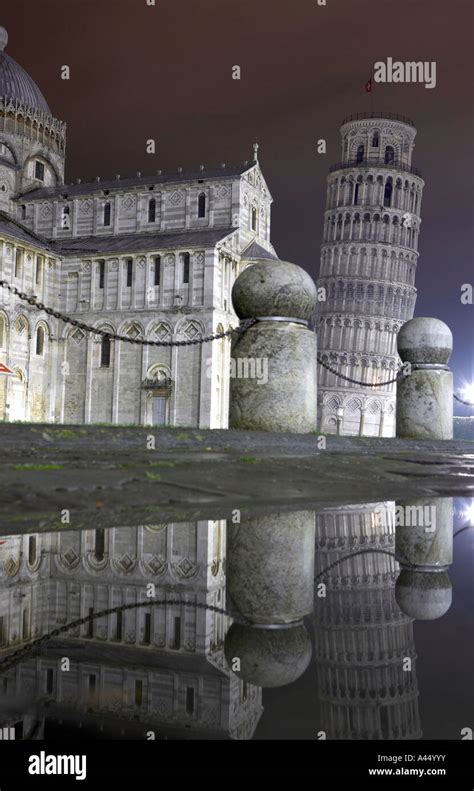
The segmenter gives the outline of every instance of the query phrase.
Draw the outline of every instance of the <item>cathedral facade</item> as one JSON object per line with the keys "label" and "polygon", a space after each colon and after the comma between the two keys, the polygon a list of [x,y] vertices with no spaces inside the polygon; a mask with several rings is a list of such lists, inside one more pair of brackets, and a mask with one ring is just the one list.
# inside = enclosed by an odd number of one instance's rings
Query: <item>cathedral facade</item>
{"label": "cathedral facade", "polygon": [[418,240],[421,222],[420,211],[424,181],[412,163],[416,129],[408,118],[388,113],[361,113],[345,119],[341,128],[341,161],[331,167],[327,183],[327,197],[318,285],[326,290],[326,301],[318,303],[316,323],[319,353],[326,364],[354,381],[343,380],[322,366],[318,367],[318,426],[325,433],[377,436],[395,436],[396,383],[374,388],[368,386],[395,379],[399,362],[396,339],[399,328],[413,316],[416,298],[415,279],[418,255]]}
{"label": "cathedral facade", "polygon": [[9,36],[0,27],[0,277],[47,306],[100,330],[129,337],[131,343],[110,340],[61,321],[0,290],[0,361],[14,371],[14,376],[0,376],[0,420],[79,423],[122,423],[227,428],[230,351],[230,339],[178,347],[134,345],[133,340],[172,341],[198,341],[203,336],[228,330],[239,324],[231,303],[232,286],[243,267],[256,258],[277,258],[270,241],[270,215],[272,199],[259,165],[256,146],[251,160],[236,167],[222,165],[211,170],[202,166],[195,172],[157,173],[83,183],[65,184],[66,126],[53,116],[45,98],[30,76],[5,51]]}

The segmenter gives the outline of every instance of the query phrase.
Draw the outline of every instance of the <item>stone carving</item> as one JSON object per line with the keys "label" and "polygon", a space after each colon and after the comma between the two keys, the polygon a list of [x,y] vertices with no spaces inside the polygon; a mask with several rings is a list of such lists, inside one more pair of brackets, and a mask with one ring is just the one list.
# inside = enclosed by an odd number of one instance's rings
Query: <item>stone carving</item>
{"label": "stone carving", "polygon": [[200,327],[198,323],[194,321],[188,321],[185,325],[181,333],[186,336],[190,340],[194,340],[201,336],[202,332]]}
{"label": "stone carving", "polygon": [[85,337],[85,333],[79,328],[77,328],[71,335],[70,337],[78,344],[80,344]]}
{"label": "stone carving", "polygon": [[25,319],[21,316],[15,321],[14,328],[18,334],[22,334],[27,327],[27,323]]}
{"label": "stone carving", "polygon": [[114,559],[114,565],[116,569],[120,572],[127,574],[131,573],[135,570],[137,563],[137,559],[131,557],[128,553],[124,553],[119,559]]}
{"label": "stone carving", "polygon": [[8,576],[14,576],[18,573],[20,566],[20,562],[19,557],[16,561],[12,556],[5,560],[3,565],[5,572]]}
{"label": "stone carving", "polygon": [[171,567],[172,571],[176,577],[184,579],[190,579],[195,576],[196,576],[199,570],[199,566],[193,563],[186,556],[177,562],[172,563]]}
{"label": "stone carving", "polygon": [[135,205],[136,201],[135,196],[131,195],[126,195],[122,200],[122,205],[124,209],[128,211],[132,209]]}
{"label": "stone carving", "polygon": [[81,214],[87,215],[91,213],[93,206],[93,202],[88,199],[81,201],[79,205],[79,209]]}
{"label": "stone carving", "polygon": [[152,572],[152,574],[156,576],[160,576],[166,573],[168,567],[165,557],[155,555],[148,560],[144,564],[146,569]]}
{"label": "stone carving", "polygon": [[136,325],[132,325],[127,331],[126,333],[127,337],[129,337],[133,339],[135,339],[141,335],[141,331],[140,330]]}
{"label": "stone carving", "polygon": [[170,202],[173,206],[177,206],[183,203],[184,198],[185,194],[183,190],[178,190],[173,192],[170,196],[169,200]]}
{"label": "stone carving", "polygon": [[171,338],[171,331],[169,326],[162,322],[160,322],[154,329],[154,334],[157,340],[163,341]]}
{"label": "stone carving", "polygon": [[220,200],[224,200],[228,198],[230,194],[230,189],[224,185],[223,185],[216,188],[216,195]]}
{"label": "stone carving", "polygon": [[77,567],[80,563],[81,558],[71,547],[67,552],[60,556],[60,560],[63,566],[67,568],[68,570],[72,570]]}

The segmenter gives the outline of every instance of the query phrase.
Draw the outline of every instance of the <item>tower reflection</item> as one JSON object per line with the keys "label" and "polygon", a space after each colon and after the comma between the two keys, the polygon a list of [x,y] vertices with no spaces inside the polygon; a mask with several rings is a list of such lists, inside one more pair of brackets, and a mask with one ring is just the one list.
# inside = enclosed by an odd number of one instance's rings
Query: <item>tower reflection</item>
{"label": "tower reflection", "polygon": [[416,658],[412,620],[400,610],[395,597],[395,585],[398,574],[398,565],[394,558],[395,535],[395,503],[385,502],[325,509],[316,516],[316,562],[317,582],[327,587],[316,589],[314,612],[317,680],[321,706],[321,728],[329,739],[343,740],[362,739],[416,739],[421,737],[415,662]]}

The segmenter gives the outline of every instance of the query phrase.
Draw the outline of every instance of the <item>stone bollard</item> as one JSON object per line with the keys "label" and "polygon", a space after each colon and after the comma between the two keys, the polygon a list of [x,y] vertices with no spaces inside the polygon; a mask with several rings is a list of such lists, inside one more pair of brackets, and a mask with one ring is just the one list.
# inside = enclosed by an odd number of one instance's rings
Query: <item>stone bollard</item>
{"label": "stone bollard", "polygon": [[402,361],[411,363],[411,373],[397,383],[396,435],[400,438],[437,439],[453,439],[453,376],[447,364],[452,351],[452,334],[448,326],[438,319],[421,317],[410,320],[401,327],[397,339],[398,352]]}
{"label": "stone bollard", "polygon": [[[284,261],[261,259],[244,270],[237,279],[232,290],[233,307],[240,319],[257,318],[258,322],[237,338],[232,350],[233,368],[230,385],[230,406],[229,423],[231,428],[280,432],[309,433],[316,430],[316,334],[308,329],[308,322],[316,303],[316,287],[310,276],[300,267]],[[265,376],[255,376],[255,370],[265,371]]]}
{"label": "stone bollard", "polygon": [[240,525],[228,524],[226,572],[228,604],[249,622],[245,624],[234,622],[226,635],[224,649],[229,667],[233,668],[235,660],[239,660],[240,669],[235,670],[237,676],[251,684],[262,687],[278,687],[292,683],[306,670],[312,655],[311,639],[303,622],[304,617],[313,611],[315,533],[315,514],[309,510],[287,514],[278,514],[245,520]]}
{"label": "stone bollard", "polygon": [[453,502],[451,498],[434,498],[414,501],[409,504],[397,505],[397,514],[399,510],[406,516],[395,528],[395,557],[400,565],[400,573],[395,586],[396,600],[403,613],[416,620],[434,620],[445,614],[451,605],[452,599],[452,588],[448,573],[453,557]]}

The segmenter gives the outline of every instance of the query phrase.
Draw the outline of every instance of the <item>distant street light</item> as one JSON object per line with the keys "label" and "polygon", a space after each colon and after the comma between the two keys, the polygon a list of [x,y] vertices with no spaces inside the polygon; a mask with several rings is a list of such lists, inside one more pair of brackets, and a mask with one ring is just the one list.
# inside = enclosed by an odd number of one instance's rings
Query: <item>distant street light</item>
{"label": "distant street light", "polygon": [[471,404],[474,404],[474,382],[463,387],[461,391],[463,398]]}

